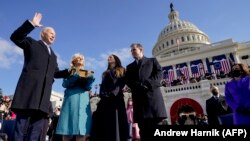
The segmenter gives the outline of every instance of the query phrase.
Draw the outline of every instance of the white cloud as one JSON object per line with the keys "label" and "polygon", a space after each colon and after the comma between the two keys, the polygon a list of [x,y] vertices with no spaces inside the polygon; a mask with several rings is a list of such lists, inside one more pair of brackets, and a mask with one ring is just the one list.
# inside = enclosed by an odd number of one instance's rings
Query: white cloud
{"label": "white cloud", "polygon": [[101,58],[101,59],[94,58],[90,57],[86,57],[85,60],[86,69],[87,68],[95,70],[100,68],[104,68],[106,65],[106,59],[102,57]]}
{"label": "white cloud", "polygon": [[113,54],[117,55],[120,59],[122,63],[122,64],[125,68],[127,64],[131,62],[130,61],[134,60],[133,59],[131,55],[131,53],[130,48],[126,48],[128,47],[124,48],[123,48],[119,50],[110,52],[107,54],[107,55],[106,59],[108,56],[108,55]]}
{"label": "white cloud", "polygon": [[60,69],[61,67],[63,69],[69,67],[67,62],[63,60],[62,59],[60,55],[56,53],[57,58],[57,62]]}
{"label": "white cloud", "polygon": [[[11,68],[14,65],[19,64],[23,64],[23,53],[21,49],[17,47],[12,43],[2,38],[0,38],[0,68],[7,69]],[[121,49],[112,51],[108,51],[105,53],[100,54],[100,56],[95,58],[86,56],[86,67],[87,69],[96,70],[105,70],[107,66],[107,59],[110,54],[114,54],[118,56],[120,59],[124,67],[125,67],[128,62],[132,57],[131,56],[130,49],[126,47]],[[58,53],[57,55],[57,59],[59,67],[60,68],[65,68],[69,67],[67,62],[64,61]]]}
{"label": "white cloud", "polygon": [[11,66],[15,64],[19,64],[23,63],[23,57],[22,53],[23,54],[21,49],[12,44],[8,41],[4,39],[0,38],[0,68],[9,69]]}
{"label": "white cloud", "polygon": [[[4,39],[0,38],[0,68],[7,69],[11,68],[14,65],[19,64],[23,64],[23,53],[22,49],[21,49],[10,42]],[[63,60],[59,54],[57,54],[57,59],[59,67],[59,68],[63,68],[68,67],[66,62]]]}
{"label": "white cloud", "polygon": [[124,63],[131,59],[131,57],[132,57],[130,52],[130,48],[126,48],[128,47],[124,48],[123,48],[119,50],[113,51],[108,53],[107,56],[108,58],[108,55],[113,54],[117,55],[120,59],[122,63]]}
{"label": "white cloud", "polygon": [[63,93],[61,92],[57,92],[59,91],[52,90],[51,94],[52,92],[52,95],[58,95],[63,97]]}
{"label": "white cloud", "polygon": [[122,63],[122,64],[125,68],[125,65],[131,58],[130,48],[124,48],[117,50],[113,51],[109,51],[105,53],[100,54],[100,56],[97,60],[97,58],[86,57],[85,60],[86,58],[86,67],[94,70],[102,68],[100,69],[103,69],[101,70],[106,69],[107,65],[107,59],[109,55],[113,54],[117,55],[120,59]]}

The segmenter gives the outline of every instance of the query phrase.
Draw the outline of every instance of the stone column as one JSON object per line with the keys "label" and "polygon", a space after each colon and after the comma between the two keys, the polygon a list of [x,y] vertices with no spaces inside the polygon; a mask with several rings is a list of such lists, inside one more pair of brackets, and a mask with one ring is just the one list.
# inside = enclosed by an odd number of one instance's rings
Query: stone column
{"label": "stone column", "polygon": [[[215,72],[214,65],[210,65],[212,76],[215,78],[213,79],[217,79],[216,73]],[[212,58],[211,57],[208,58],[210,63],[211,61],[212,63]]]}
{"label": "stone column", "polygon": [[171,65],[173,66],[174,76],[175,81],[177,78],[176,68],[175,64]]}
{"label": "stone column", "polygon": [[207,59],[203,58],[202,61],[204,68],[204,74],[207,69],[208,71],[206,60]]}
{"label": "stone column", "polygon": [[235,63],[239,63],[240,62],[239,59],[240,61],[239,57],[236,52],[234,52],[232,53],[235,61]]}
{"label": "stone column", "polygon": [[[209,65],[211,70],[211,71],[215,73],[214,65]],[[208,58],[210,63],[211,61],[213,64],[212,59],[211,57]]]}
{"label": "stone column", "polygon": [[189,73],[189,77],[193,76],[192,75],[191,66],[190,67],[190,62],[187,62],[188,71]]}

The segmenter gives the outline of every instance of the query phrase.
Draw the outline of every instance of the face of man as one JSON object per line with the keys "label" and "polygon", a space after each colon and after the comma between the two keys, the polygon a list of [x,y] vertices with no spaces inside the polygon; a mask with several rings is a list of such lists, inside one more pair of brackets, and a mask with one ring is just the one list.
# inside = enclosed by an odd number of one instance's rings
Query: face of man
{"label": "face of man", "polygon": [[42,32],[41,36],[43,41],[47,43],[49,45],[51,45],[55,40],[56,34],[53,28],[46,28],[48,29],[44,29]]}
{"label": "face of man", "polygon": [[131,53],[133,57],[133,58],[138,59],[142,58],[143,54],[142,48],[137,47],[133,46],[132,48],[131,46]]}

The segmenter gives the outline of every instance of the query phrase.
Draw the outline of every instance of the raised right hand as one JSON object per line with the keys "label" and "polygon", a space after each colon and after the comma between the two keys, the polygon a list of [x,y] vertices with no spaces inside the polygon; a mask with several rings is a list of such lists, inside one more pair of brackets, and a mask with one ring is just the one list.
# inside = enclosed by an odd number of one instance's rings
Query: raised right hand
{"label": "raised right hand", "polygon": [[40,22],[42,18],[42,14],[37,12],[36,12],[31,22],[32,22],[32,24],[36,27],[41,27],[42,25],[41,26]]}

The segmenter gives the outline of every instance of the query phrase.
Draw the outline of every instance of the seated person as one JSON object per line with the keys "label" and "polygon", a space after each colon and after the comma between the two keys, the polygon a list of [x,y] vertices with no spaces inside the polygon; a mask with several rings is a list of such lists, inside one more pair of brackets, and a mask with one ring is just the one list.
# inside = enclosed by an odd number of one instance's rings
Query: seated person
{"label": "seated person", "polygon": [[166,80],[162,80],[161,82],[161,86],[166,87],[167,85],[167,84]]}
{"label": "seated person", "polygon": [[224,71],[220,71],[220,78],[225,78],[226,76],[225,72]]}
{"label": "seated person", "polygon": [[191,79],[190,77],[190,83],[197,83],[197,82],[196,78],[192,77]]}
{"label": "seated person", "polygon": [[205,73],[205,78],[209,80],[213,79],[212,78],[212,74],[207,70]]}

